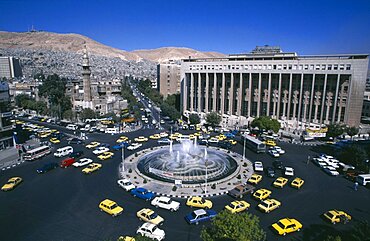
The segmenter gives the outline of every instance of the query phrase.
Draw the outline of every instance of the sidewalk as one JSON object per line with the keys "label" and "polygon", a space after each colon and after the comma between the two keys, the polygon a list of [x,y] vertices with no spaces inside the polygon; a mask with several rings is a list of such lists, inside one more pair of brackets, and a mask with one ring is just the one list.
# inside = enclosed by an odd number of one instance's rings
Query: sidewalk
{"label": "sidewalk", "polygon": [[[15,147],[13,147],[0,151],[0,170],[5,170],[23,163],[23,162],[19,156],[18,151]],[[38,146],[39,146],[39,144],[36,140],[32,139],[23,144],[25,147],[30,146],[32,147],[30,148],[34,148]]]}

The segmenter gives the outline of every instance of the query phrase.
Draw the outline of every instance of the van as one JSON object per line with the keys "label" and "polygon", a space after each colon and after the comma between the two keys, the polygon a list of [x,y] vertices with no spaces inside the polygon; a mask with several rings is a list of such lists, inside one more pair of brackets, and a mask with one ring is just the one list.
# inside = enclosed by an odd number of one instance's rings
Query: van
{"label": "van", "polygon": [[77,125],[72,124],[68,124],[66,127],[67,129],[72,130],[77,130],[78,129]]}
{"label": "van", "polygon": [[358,175],[357,180],[357,182],[361,185],[366,186],[369,182],[370,184],[370,174],[364,174],[362,175]]}
{"label": "van", "polygon": [[105,133],[108,134],[118,134],[119,132],[117,128],[106,128]]}
{"label": "van", "polygon": [[73,147],[69,146],[68,146],[61,148],[57,149],[55,153],[54,154],[55,157],[61,157],[66,156],[72,153],[73,153]]}
{"label": "van", "polygon": [[75,161],[75,159],[76,158],[71,157],[67,158],[61,161],[60,163],[60,167],[63,168],[67,168],[67,167],[72,165]]}

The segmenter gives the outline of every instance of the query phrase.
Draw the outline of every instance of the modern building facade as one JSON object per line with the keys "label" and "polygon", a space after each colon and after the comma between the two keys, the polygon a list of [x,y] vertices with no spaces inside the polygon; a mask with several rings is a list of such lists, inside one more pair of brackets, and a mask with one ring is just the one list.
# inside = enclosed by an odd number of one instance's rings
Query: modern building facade
{"label": "modern building facade", "polygon": [[20,77],[22,77],[22,71],[19,59],[18,58],[10,57],[0,57],[0,78],[4,78],[10,79]]}
{"label": "modern building facade", "polygon": [[197,113],[203,117],[210,112],[217,112],[222,115],[224,124],[231,126],[244,125],[248,124],[253,118],[261,116],[269,116],[281,120],[285,127],[295,129],[332,123],[342,123],[352,126],[358,126],[360,122],[368,65],[368,54],[299,56],[295,53],[284,53],[277,49],[262,51],[255,51],[251,54],[240,54],[230,55],[225,58],[184,59],[181,66],[182,96],[182,112],[186,116],[192,113]]}
{"label": "modern building facade", "polygon": [[13,135],[13,131],[12,124],[10,120],[12,116],[10,105],[9,87],[7,82],[3,81],[0,81],[0,150],[2,150],[6,148],[14,146]]}
{"label": "modern building facade", "polygon": [[167,62],[169,63],[158,64],[157,67],[157,88],[161,95],[162,94],[165,98],[169,95],[180,93],[181,81],[181,65],[175,62]]}

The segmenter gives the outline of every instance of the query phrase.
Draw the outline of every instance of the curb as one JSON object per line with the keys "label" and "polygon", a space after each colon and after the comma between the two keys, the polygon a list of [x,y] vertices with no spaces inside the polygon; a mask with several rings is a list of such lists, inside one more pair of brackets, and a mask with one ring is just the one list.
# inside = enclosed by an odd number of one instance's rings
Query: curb
{"label": "curb", "polygon": [[15,167],[25,162],[24,159],[23,161],[19,161],[16,163],[5,167],[1,168],[1,171],[5,171]]}
{"label": "curb", "polygon": [[[152,191],[148,189],[148,191],[149,191],[157,195],[158,196],[164,196],[172,198],[177,198],[186,199],[194,196],[195,195],[173,195],[160,193]],[[213,197],[217,196],[224,195],[228,194],[228,191],[224,191],[222,192],[210,194],[196,194],[195,196],[204,197]]]}

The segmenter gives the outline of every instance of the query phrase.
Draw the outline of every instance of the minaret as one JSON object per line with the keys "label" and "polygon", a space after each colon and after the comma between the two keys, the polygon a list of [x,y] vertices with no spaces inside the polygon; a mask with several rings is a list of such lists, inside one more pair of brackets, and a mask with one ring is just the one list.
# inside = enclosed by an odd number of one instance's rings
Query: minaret
{"label": "minaret", "polygon": [[84,98],[84,101],[87,102],[91,102],[91,90],[90,77],[91,73],[90,69],[89,60],[87,52],[86,45],[84,50],[82,68],[83,68],[82,72],[83,80]]}

